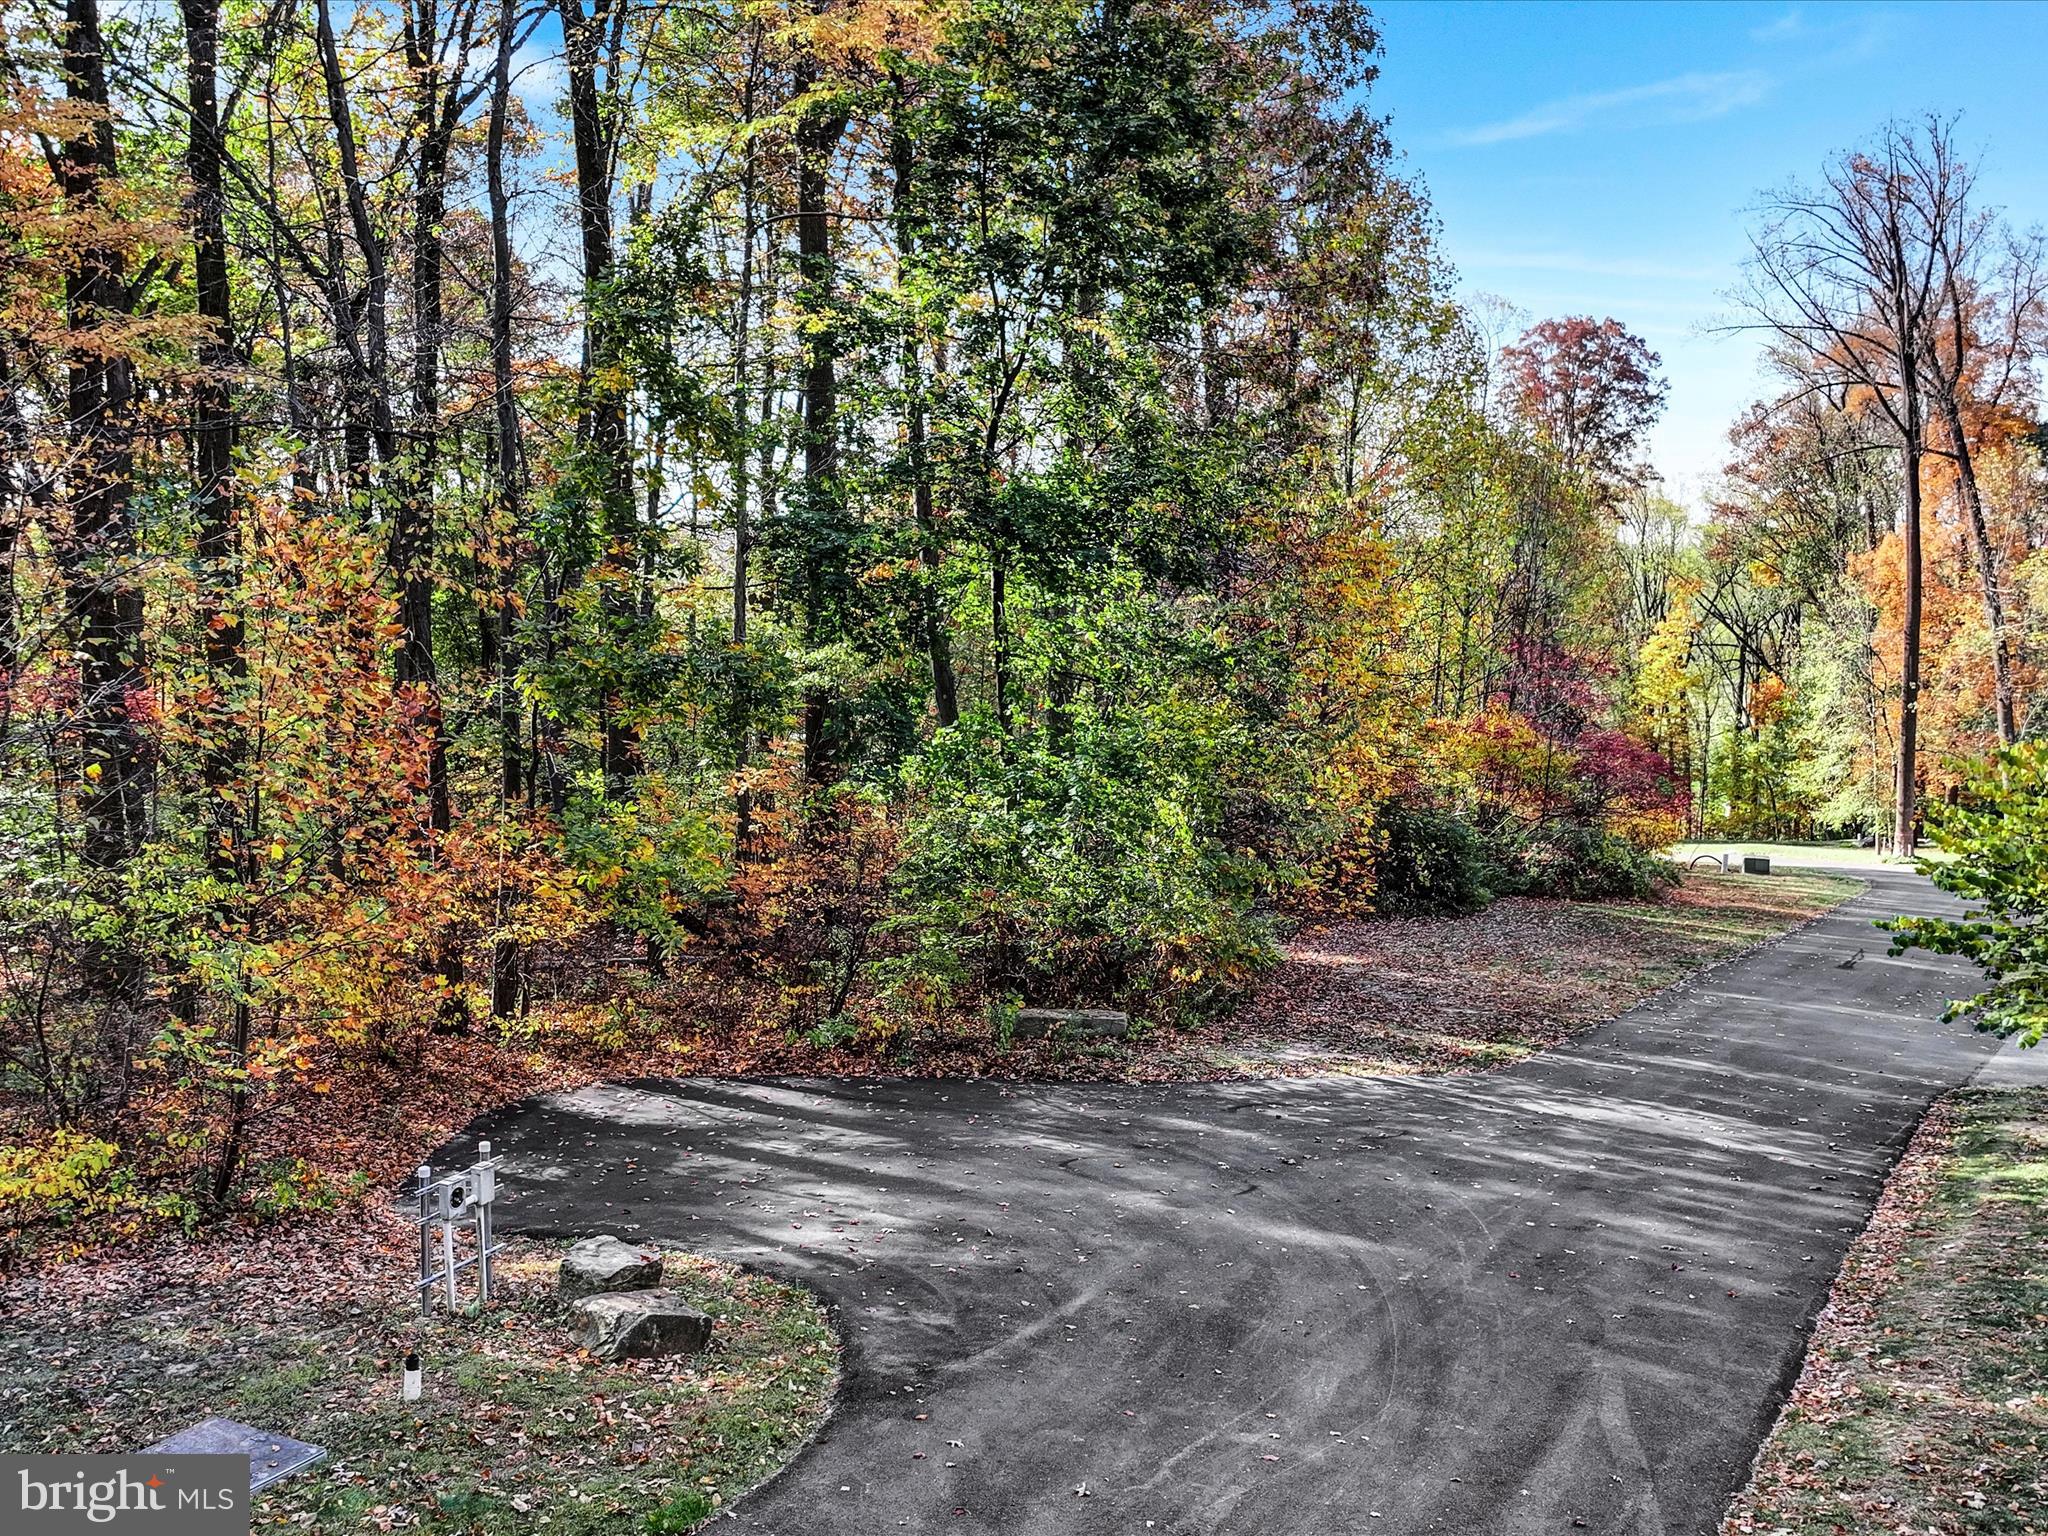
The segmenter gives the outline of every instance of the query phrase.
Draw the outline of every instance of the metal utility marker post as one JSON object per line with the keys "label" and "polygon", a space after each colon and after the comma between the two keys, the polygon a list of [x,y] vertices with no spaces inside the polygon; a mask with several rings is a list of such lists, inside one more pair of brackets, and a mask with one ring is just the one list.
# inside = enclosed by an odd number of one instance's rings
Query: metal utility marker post
{"label": "metal utility marker post", "polygon": [[[419,1231],[419,1279],[417,1287],[422,1314],[430,1312],[433,1291],[440,1287],[450,1313],[458,1309],[457,1275],[474,1263],[477,1271],[479,1305],[491,1300],[491,1260],[496,1251],[492,1210],[497,1190],[495,1161],[488,1141],[479,1144],[478,1160],[471,1168],[435,1178],[431,1166],[422,1164],[417,1171],[417,1216]],[[455,1245],[455,1225],[466,1219],[472,1227],[475,1239],[473,1256],[458,1260]]]}
{"label": "metal utility marker post", "polygon": [[417,1290],[421,1310],[424,1315],[430,1310],[430,1293],[434,1269],[431,1236],[431,1204],[433,1177],[431,1166],[423,1163],[417,1170],[418,1198],[419,1283]]}
{"label": "metal utility marker post", "polygon": [[470,1172],[473,1182],[473,1203],[478,1255],[478,1298],[480,1304],[487,1305],[491,1301],[492,1283],[491,1257],[495,1250],[493,1209],[496,1190],[496,1168],[489,1141],[479,1143],[479,1159]]}
{"label": "metal utility marker post", "polygon": [[458,1309],[453,1230],[455,1225],[451,1217],[444,1216],[439,1225],[441,1254],[440,1261],[440,1273],[446,1287],[445,1298],[448,1309],[452,1313]]}

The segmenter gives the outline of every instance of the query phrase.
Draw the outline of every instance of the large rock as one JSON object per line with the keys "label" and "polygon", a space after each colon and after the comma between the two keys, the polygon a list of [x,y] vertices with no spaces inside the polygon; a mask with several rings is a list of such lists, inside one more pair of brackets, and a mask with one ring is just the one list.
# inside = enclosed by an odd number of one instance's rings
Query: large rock
{"label": "large rock", "polygon": [[675,1292],[663,1290],[600,1294],[586,1297],[573,1304],[578,1342],[595,1356],[610,1360],[658,1357],[699,1352],[709,1341],[713,1325],[711,1317],[685,1304]]}
{"label": "large rock", "polygon": [[663,1259],[659,1250],[628,1244],[611,1235],[598,1235],[578,1241],[567,1250],[559,1266],[558,1291],[567,1297],[654,1289],[662,1282]]}
{"label": "large rock", "polygon": [[1121,1011],[1105,1009],[1060,1009],[1025,1008],[1017,1010],[1011,1034],[1013,1039],[1068,1038],[1125,1038],[1129,1030],[1129,1016]]}

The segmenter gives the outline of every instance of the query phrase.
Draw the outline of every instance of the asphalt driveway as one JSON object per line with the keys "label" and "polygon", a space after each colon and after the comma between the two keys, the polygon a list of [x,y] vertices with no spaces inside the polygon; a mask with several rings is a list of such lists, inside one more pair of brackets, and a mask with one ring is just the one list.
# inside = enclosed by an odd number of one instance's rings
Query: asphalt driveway
{"label": "asphalt driveway", "polygon": [[[1945,961],[1887,957],[1871,917],[1943,901],[1923,881],[1883,873],[1871,892],[1795,934],[1520,1066],[1481,1077],[1122,1087],[880,1081],[694,1081],[609,1085],[522,1105],[473,1126],[510,1157],[505,1228],[570,1236],[613,1230],[749,1261],[814,1286],[835,1308],[849,1348],[843,1396],[817,1443],[717,1527],[772,1533],[1386,1533],[1712,1533],[1780,1404],[1837,1267],[1928,1100],[1992,1060],[1996,1044],[1937,1017],[1967,977]],[[2002,1078],[2042,1076],[2005,1052]]]}

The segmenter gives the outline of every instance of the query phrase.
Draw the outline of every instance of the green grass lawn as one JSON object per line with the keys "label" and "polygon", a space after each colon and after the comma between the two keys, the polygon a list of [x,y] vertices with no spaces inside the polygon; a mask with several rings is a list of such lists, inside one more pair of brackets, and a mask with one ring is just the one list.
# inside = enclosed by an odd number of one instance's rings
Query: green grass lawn
{"label": "green grass lawn", "polygon": [[2048,1166],[2048,1090],[1961,1090],[1938,1106],[1895,1175],[1875,1217],[1846,1262],[1795,1392],[1724,1528],[1724,1536],[1831,1536],[1844,1532],[2026,1536],[2048,1527]]}
{"label": "green grass lawn", "polygon": [[[1702,841],[1674,844],[1667,855],[1682,864],[1700,855],[1726,856],[1738,862],[1744,855],[1769,857],[1775,866],[1837,868],[1911,868],[1914,861],[1896,859],[1870,848],[1843,841],[1803,842],[1781,841]],[[1948,857],[1930,843],[1923,847],[1923,856],[1936,862]]]}

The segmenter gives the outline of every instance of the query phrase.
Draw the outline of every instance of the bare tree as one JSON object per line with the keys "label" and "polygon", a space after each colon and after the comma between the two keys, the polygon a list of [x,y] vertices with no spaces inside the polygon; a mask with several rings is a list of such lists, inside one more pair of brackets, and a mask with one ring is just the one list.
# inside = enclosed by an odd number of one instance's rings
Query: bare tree
{"label": "bare tree", "polygon": [[1930,118],[1924,126],[1926,174],[1916,177],[1913,188],[1925,194],[1940,186],[1952,187],[1955,216],[1939,223],[1927,220],[1939,260],[1940,301],[1922,351],[1928,394],[1944,433],[1941,450],[1955,465],[1958,498],[1970,534],[1990,637],[1997,731],[2002,745],[2018,740],[2013,659],[1998,551],[1992,537],[1977,473],[1972,415],[1978,427],[2025,390],[2031,359],[2038,346],[2048,273],[2039,236],[2016,238],[1991,213],[1968,208],[1975,177],[1956,155],[1949,122]]}
{"label": "bare tree", "polygon": [[1910,856],[1915,844],[1922,604],[1922,467],[1927,448],[1929,337],[1943,302],[1943,252],[1953,241],[1968,188],[1951,156],[1936,152],[1925,126],[1893,123],[1882,129],[1871,147],[1847,152],[1828,166],[1818,187],[1792,186],[1767,196],[1752,236],[1746,286],[1739,298],[1752,326],[1773,336],[1784,363],[1805,388],[1847,393],[1886,423],[1900,452],[1902,493],[1898,524],[1904,563],[1904,602],[1895,798],[1895,851]]}

